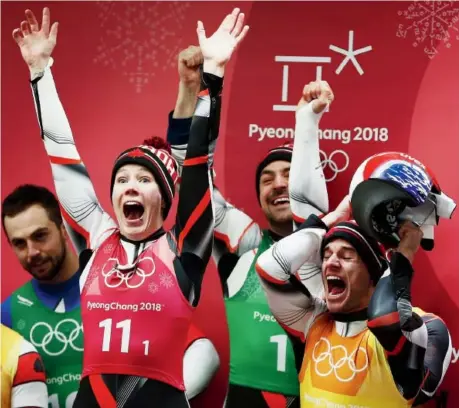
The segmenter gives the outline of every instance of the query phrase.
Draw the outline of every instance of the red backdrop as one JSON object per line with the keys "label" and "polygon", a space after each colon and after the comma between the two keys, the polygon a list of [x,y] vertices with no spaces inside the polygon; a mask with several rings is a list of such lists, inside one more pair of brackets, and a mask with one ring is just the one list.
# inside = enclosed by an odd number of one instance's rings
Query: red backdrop
{"label": "red backdrop", "polygon": [[[256,163],[266,150],[291,139],[295,116],[289,107],[295,105],[304,84],[321,76],[334,88],[336,100],[322,121],[321,149],[330,162],[326,169],[332,209],[346,192],[353,172],[366,157],[379,151],[396,150],[408,152],[434,169],[442,186],[449,195],[459,201],[458,170],[459,98],[458,5],[453,2],[346,2],[302,3],[223,3],[214,2],[146,3],[98,2],[54,3],[51,7],[52,19],[61,22],[53,70],[60,95],[73,129],[76,141],[104,208],[109,209],[108,182],[113,161],[118,152],[152,134],[165,134],[168,113],[173,107],[177,90],[176,55],[180,49],[196,42],[195,21],[202,18],[209,34],[214,30],[224,14],[239,5],[247,15],[252,30],[231,62],[225,82],[222,130],[216,157],[217,181],[227,198],[265,226],[255,198],[254,175]],[[2,196],[21,183],[32,182],[53,188],[49,164],[41,142],[25,65],[10,34],[23,18],[23,10],[30,8],[39,14],[45,3],[2,3],[2,155]],[[452,387],[459,380],[459,323],[456,317],[459,309],[458,245],[459,221],[457,216],[451,221],[443,221],[436,232],[436,248],[432,253],[421,252],[417,257],[413,299],[417,306],[438,314],[446,321],[453,339],[453,363],[441,387],[449,392],[448,407],[459,405],[459,390]],[[228,354],[226,320],[215,268],[212,264],[205,279],[203,300],[195,319],[219,348],[223,368],[209,390],[196,406],[219,407],[226,389]],[[2,299],[29,277],[21,269],[2,234]],[[356,51],[348,53],[349,45]]]}

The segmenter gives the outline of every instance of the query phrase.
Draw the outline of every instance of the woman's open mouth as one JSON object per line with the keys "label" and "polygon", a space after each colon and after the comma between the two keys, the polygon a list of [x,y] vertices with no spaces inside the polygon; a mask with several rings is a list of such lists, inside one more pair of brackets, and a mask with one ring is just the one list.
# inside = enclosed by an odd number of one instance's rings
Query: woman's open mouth
{"label": "woman's open mouth", "polygon": [[144,207],[141,203],[134,201],[128,201],[123,204],[123,213],[125,217],[128,221],[137,221],[141,219],[144,213]]}

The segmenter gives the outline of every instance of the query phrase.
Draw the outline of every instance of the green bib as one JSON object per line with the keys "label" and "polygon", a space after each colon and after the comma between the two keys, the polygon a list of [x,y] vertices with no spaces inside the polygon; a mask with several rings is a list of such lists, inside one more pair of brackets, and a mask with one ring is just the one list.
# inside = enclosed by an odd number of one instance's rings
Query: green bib
{"label": "green bib", "polygon": [[11,294],[12,324],[13,328],[36,347],[42,358],[45,366],[50,408],[71,408],[75,399],[81,377],[83,354],[83,336],[80,307],[68,313],[58,313],[51,310],[40,302],[34,291],[32,284],[29,282]]}
{"label": "green bib", "polygon": [[289,339],[283,328],[277,323],[268,306],[266,296],[255,268],[257,258],[272,245],[273,241],[268,232],[264,230],[261,242],[242,288],[233,297],[225,299],[227,318],[229,326],[230,340],[230,383],[275,393],[294,396],[299,395],[299,382],[295,364],[293,349]]}

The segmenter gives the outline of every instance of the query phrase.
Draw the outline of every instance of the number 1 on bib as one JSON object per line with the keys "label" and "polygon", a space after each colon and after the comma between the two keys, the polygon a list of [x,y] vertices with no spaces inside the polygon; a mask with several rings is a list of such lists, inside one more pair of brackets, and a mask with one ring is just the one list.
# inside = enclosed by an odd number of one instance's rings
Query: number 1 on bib
{"label": "number 1 on bib", "polygon": [[284,372],[286,371],[286,366],[287,344],[287,335],[275,335],[270,337],[270,342],[273,343],[277,343],[277,371]]}

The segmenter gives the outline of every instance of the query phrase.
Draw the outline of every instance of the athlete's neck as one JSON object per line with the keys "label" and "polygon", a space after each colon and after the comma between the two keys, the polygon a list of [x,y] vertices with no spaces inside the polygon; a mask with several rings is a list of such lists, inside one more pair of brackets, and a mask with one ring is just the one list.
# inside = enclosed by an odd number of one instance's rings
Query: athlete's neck
{"label": "athlete's neck", "polygon": [[293,224],[290,220],[290,222],[286,222],[278,223],[271,221],[269,221],[269,230],[274,234],[281,237],[285,237],[289,235],[293,232]]}
{"label": "athlete's neck", "polygon": [[276,242],[282,239],[284,237],[276,233],[271,230],[268,230],[269,235],[272,239],[275,243]]}
{"label": "athlete's neck", "polygon": [[60,269],[57,275],[50,281],[39,281],[40,284],[59,284],[67,281],[71,279],[79,270],[79,261],[77,256],[73,250],[66,241],[66,250],[64,259]]}

